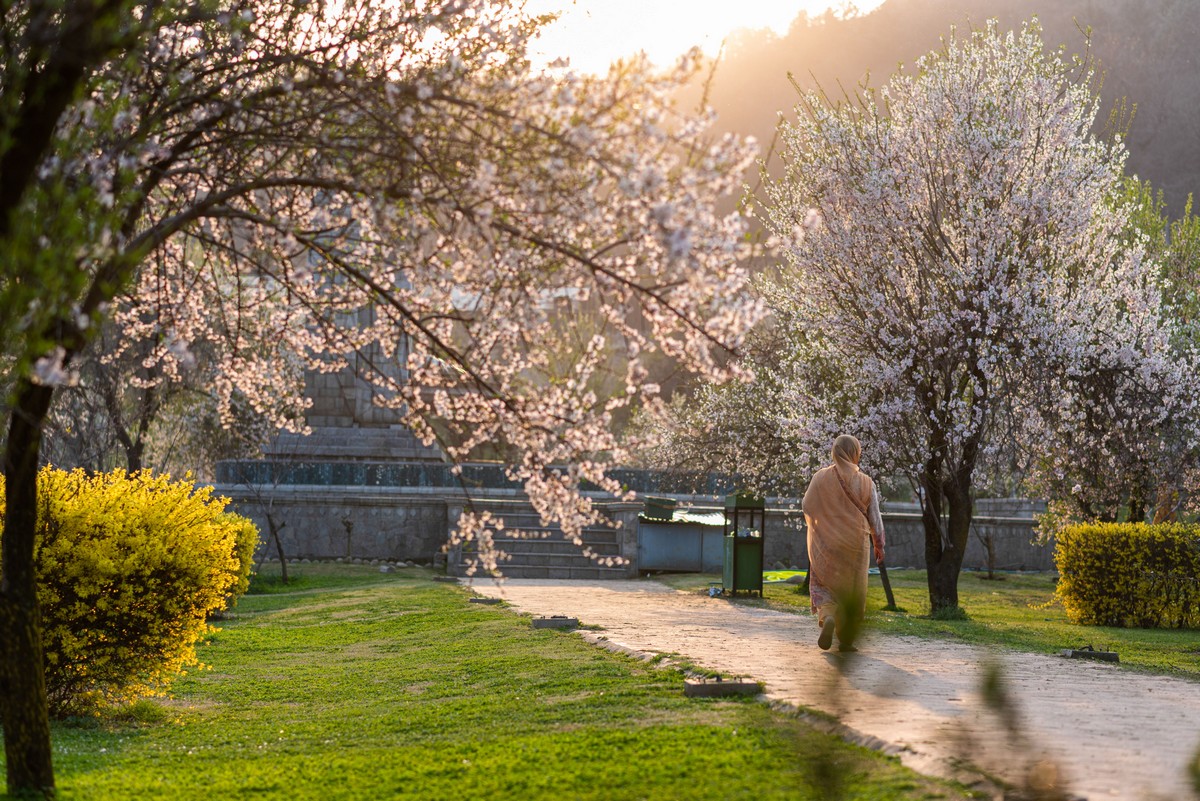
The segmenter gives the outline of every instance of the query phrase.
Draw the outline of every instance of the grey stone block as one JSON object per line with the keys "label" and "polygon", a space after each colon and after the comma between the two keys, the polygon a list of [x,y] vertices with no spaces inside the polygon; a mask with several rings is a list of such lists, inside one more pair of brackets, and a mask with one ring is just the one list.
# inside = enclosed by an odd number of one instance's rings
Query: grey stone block
{"label": "grey stone block", "polygon": [[1090,646],[1078,649],[1064,649],[1060,652],[1062,656],[1069,658],[1084,659],[1088,659],[1111,662],[1119,662],[1119,657],[1117,652],[1095,650]]}

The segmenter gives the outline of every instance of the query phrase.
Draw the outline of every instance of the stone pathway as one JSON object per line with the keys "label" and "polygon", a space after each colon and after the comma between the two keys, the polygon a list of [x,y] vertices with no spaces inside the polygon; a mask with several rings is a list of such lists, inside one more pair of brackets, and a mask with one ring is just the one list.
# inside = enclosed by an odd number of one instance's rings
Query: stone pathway
{"label": "stone pathway", "polygon": [[[768,699],[829,712],[857,733],[880,739],[909,766],[926,774],[963,777],[954,767],[969,753],[971,763],[1016,783],[1031,770],[1054,776],[1076,796],[1092,799],[1192,799],[1185,767],[1200,746],[1200,682],[1132,673],[1109,664],[987,649],[941,641],[869,633],[848,661],[817,648],[815,617],[755,608],[696,593],[682,593],[650,580],[574,581],[509,579],[502,584],[488,580],[462,581],[479,594],[503,598],[518,610],[535,615],[567,615],[604,629],[597,633],[617,645],[641,652],[678,654],[708,669],[762,680]],[[1014,742],[1003,722],[985,708],[980,690],[988,662],[999,665],[1013,698],[1020,740]]]}

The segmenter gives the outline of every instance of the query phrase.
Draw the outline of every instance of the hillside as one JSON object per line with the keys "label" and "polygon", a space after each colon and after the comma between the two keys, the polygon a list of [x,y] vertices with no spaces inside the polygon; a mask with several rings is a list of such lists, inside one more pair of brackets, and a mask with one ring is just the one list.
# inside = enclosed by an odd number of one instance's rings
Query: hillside
{"label": "hillside", "polygon": [[1107,123],[1109,110],[1122,107],[1136,111],[1129,126],[1129,170],[1163,190],[1172,214],[1179,214],[1189,193],[1200,193],[1200,57],[1196,53],[1200,32],[1200,3],[1190,0],[889,0],[871,13],[842,19],[829,14],[813,19],[801,15],[783,37],[767,31],[739,32],[727,43],[725,55],[713,79],[709,101],[718,111],[721,128],[757,136],[764,144],[770,142],[779,111],[790,114],[796,98],[788,73],[804,88],[820,84],[831,96],[853,88],[869,76],[871,85],[882,85],[900,64],[910,64],[919,56],[937,47],[953,25],[964,30],[993,16],[1009,29],[1036,15],[1041,21],[1048,46],[1065,46],[1068,53],[1082,53],[1088,47],[1083,29],[1091,27],[1091,52],[1103,73],[1101,123]]}

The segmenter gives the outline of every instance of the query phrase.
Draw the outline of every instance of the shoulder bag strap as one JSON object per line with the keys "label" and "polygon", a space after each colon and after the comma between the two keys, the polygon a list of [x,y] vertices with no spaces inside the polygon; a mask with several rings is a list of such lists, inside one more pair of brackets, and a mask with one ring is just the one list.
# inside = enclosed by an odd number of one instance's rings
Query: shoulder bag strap
{"label": "shoulder bag strap", "polygon": [[859,500],[853,496],[840,472],[835,465],[834,470],[840,485],[845,495],[867,520],[869,528],[872,528],[867,507],[863,506]]}

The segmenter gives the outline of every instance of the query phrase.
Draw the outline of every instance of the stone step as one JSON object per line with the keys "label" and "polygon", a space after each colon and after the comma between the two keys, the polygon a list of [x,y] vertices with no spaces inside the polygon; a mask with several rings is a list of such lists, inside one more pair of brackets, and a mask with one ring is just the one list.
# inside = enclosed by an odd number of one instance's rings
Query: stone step
{"label": "stone step", "polygon": [[578,553],[574,555],[564,554],[552,554],[528,552],[508,553],[509,559],[500,563],[504,570],[511,566],[558,567],[574,567],[601,566],[595,560]]}
{"label": "stone step", "polygon": [[[516,540],[536,542],[571,542],[562,530],[554,529],[533,530],[527,529],[507,529],[501,530],[491,529],[494,540]],[[585,530],[581,535],[584,542],[595,542],[618,543],[621,538],[621,532],[610,530]]]}
{"label": "stone step", "polygon": [[608,555],[616,555],[620,553],[620,547],[618,543],[585,541],[585,546],[579,546],[573,543],[560,540],[497,539],[492,541],[497,549],[511,555],[519,553],[535,553],[540,555],[553,554],[571,555],[579,553],[583,547],[590,547],[593,552]]}
{"label": "stone step", "polygon": [[[607,553],[602,553],[593,548],[594,559],[590,556],[584,556],[580,548],[563,552],[550,552],[550,550],[532,550],[526,549],[504,550],[502,565],[531,565],[542,567],[549,565],[557,565],[565,567],[596,564],[596,560],[617,558],[620,554],[615,552]],[[472,559],[475,554],[471,552],[467,552],[462,555],[464,560]]]}
{"label": "stone step", "polygon": [[[568,567],[516,565],[505,563],[500,568],[504,577],[509,578],[577,579],[597,579],[612,580],[628,578],[629,574],[625,567],[611,568],[596,566],[572,566]],[[464,575],[460,567],[459,571],[453,575]]]}
{"label": "stone step", "polygon": [[[582,554],[582,547],[586,547],[602,558],[620,556],[622,539],[625,534],[622,530],[604,526],[589,526],[581,533],[585,546],[580,546],[569,540],[558,525],[543,525],[540,516],[528,505],[483,505],[477,507],[504,519],[504,530],[493,530],[493,544],[508,557],[499,566],[503,576],[517,578],[549,578],[616,579],[629,577],[629,566],[607,567]],[[465,576],[465,564],[448,564],[448,571],[454,575]],[[518,530],[523,536],[513,536]],[[464,556],[470,558],[469,550]]]}
{"label": "stone step", "polygon": [[[512,536],[513,532],[521,532],[523,538],[534,539],[542,539],[563,538],[564,534],[563,530],[557,526],[519,526],[506,524],[501,530],[489,525],[488,529],[504,537]],[[615,542],[620,540],[625,532],[620,529],[597,527],[583,529],[581,533],[584,539],[592,539]]]}
{"label": "stone step", "polygon": [[[506,521],[502,530],[545,531],[561,531],[562,527],[556,524],[542,526],[538,521],[530,521],[526,523],[519,524],[511,521]],[[617,528],[601,525],[583,527],[583,531],[588,532],[617,532],[623,530]],[[494,528],[494,526],[488,526]]]}
{"label": "stone step", "polygon": [[[540,514],[528,507],[506,508],[496,508],[477,504],[475,508],[478,512],[488,511],[495,517],[502,518],[505,522],[506,527],[544,527]],[[602,528],[606,526],[602,523],[590,527]]]}

